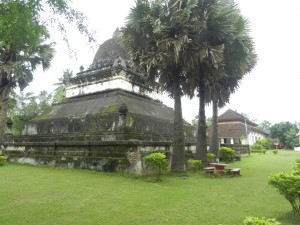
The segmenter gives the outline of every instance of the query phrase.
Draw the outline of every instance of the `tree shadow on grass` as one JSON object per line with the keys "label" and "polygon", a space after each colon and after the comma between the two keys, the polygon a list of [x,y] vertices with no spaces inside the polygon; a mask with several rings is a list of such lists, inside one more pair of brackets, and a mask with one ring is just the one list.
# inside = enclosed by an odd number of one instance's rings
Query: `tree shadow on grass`
{"label": "tree shadow on grass", "polygon": [[296,214],[291,210],[292,211],[281,214],[277,219],[282,223],[280,224],[289,224],[293,225],[300,224],[300,214]]}

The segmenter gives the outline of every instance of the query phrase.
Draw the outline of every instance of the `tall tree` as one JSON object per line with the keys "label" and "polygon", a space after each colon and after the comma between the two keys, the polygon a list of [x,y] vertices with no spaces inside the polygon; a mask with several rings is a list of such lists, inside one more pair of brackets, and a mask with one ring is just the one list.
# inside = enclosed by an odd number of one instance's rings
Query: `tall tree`
{"label": "tall tree", "polygon": [[147,76],[151,85],[155,85],[157,80],[161,87],[169,93],[174,99],[174,122],[173,149],[171,169],[174,172],[183,172],[185,168],[184,149],[185,145],[183,124],[181,102],[181,95],[186,94],[192,96],[194,91],[190,87],[187,78],[187,72],[194,66],[197,49],[192,40],[193,35],[204,26],[200,18],[204,14],[191,14],[192,10],[197,5],[197,0],[192,1],[170,0],[137,0],[136,5],[131,10],[125,27],[123,30],[123,43],[129,50],[132,56],[133,63],[137,69],[145,73]]}
{"label": "tall tree", "polygon": [[227,76],[219,80],[219,82],[214,83],[214,89],[207,97],[209,102],[210,99],[212,106],[212,113],[213,113],[212,117],[211,136],[210,135],[209,151],[214,154],[215,154],[217,161],[219,158],[219,142],[218,115],[218,108],[224,107],[226,103],[229,102],[230,95],[238,88],[239,84],[239,82],[242,78],[242,76],[238,77],[231,76]]}
{"label": "tall tree", "polygon": [[236,7],[232,1],[222,0],[223,1],[213,0],[199,0],[195,13],[201,13],[205,12],[205,26],[197,36],[196,40],[203,49],[204,51],[199,52],[199,62],[194,74],[195,84],[197,89],[199,100],[199,113],[198,130],[196,152],[195,158],[202,160],[203,165],[208,164],[207,154],[206,127],[205,102],[206,104],[207,87],[212,86],[225,75],[223,71],[224,63],[224,45],[233,35],[234,30],[233,27],[234,18],[236,13]]}
{"label": "tall tree", "polygon": [[[240,42],[245,36],[241,35],[247,28],[243,27],[245,20],[243,19],[237,6],[232,0],[224,0],[220,1],[202,1],[206,3],[199,5],[199,10],[204,11],[203,7],[208,7],[206,11],[210,10],[206,22],[208,28],[203,31],[203,35],[198,41],[208,43],[207,57],[199,63],[198,73],[196,78],[197,82],[199,101],[199,116],[203,121],[199,120],[197,145],[196,154],[197,158],[202,159],[204,166],[207,162],[206,124],[204,123],[205,113],[205,103],[214,100],[213,106],[214,110],[213,122],[215,126],[214,132],[214,136],[212,140],[214,144],[211,148],[217,150],[218,148],[216,142],[218,141],[217,134],[216,120],[217,118],[217,109],[218,105],[221,106],[228,100],[230,95],[236,88],[242,76],[252,68],[256,58],[252,59],[248,57],[254,55],[252,40],[247,36],[245,43]],[[238,49],[238,52],[235,48],[239,44],[241,45],[247,43],[251,43],[246,52],[246,46],[243,50]],[[249,54],[241,60],[236,58],[237,53],[241,54],[245,54],[248,50]],[[250,59],[250,62],[245,62]]]}
{"label": "tall tree", "polygon": [[217,119],[218,117],[218,108],[223,106],[229,102],[230,96],[233,93],[239,88],[239,84],[243,77],[253,69],[256,63],[257,57],[254,51],[254,45],[252,39],[249,34],[248,21],[240,15],[239,15],[234,25],[234,39],[229,41],[225,42],[224,47],[224,71],[220,71],[226,74],[212,86],[208,87],[207,102],[211,101],[213,109],[213,121],[211,137],[210,142],[210,151],[218,157],[219,146],[218,125]]}
{"label": "tall tree", "polygon": [[3,60],[3,65],[2,70],[0,69],[1,82],[0,83],[0,139],[1,137],[0,143],[5,141],[3,139],[5,130],[6,120],[6,116],[8,111],[9,97],[12,90],[14,88],[18,85],[22,91],[33,79],[33,73],[36,69],[38,65],[42,64],[43,69],[48,69],[50,66],[50,62],[53,58],[54,50],[51,45],[45,44],[41,44],[33,47],[29,46],[21,50],[23,51],[16,51],[13,54],[16,58],[15,62],[11,62]]}
{"label": "tall tree", "polygon": [[47,26],[57,26],[62,33],[64,39],[68,44],[64,21],[74,24],[81,33],[87,36],[90,41],[93,41],[93,35],[89,32],[85,23],[85,18],[82,13],[71,8],[68,0],[2,0],[0,3],[0,91],[0,105],[1,109],[0,116],[0,145],[3,144],[4,133],[6,121],[7,105],[7,100],[12,88],[18,86],[22,89],[26,87],[32,79],[32,74],[38,65],[42,65],[44,69],[49,68],[51,59],[53,58],[53,49],[48,42],[50,36],[47,30]]}

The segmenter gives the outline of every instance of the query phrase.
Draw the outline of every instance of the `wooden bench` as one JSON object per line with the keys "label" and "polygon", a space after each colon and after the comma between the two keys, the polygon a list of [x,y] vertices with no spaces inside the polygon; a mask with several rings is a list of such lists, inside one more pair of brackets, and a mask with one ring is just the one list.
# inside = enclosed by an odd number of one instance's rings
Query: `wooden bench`
{"label": "wooden bench", "polygon": [[207,167],[203,168],[203,169],[208,176],[209,174],[209,176],[214,173],[214,169],[216,168],[213,167]]}
{"label": "wooden bench", "polygon": [[230,173],[233,175],[240,175],[240,170],[242,169],[238,168],[232,168],[231,170],[230,168]]}

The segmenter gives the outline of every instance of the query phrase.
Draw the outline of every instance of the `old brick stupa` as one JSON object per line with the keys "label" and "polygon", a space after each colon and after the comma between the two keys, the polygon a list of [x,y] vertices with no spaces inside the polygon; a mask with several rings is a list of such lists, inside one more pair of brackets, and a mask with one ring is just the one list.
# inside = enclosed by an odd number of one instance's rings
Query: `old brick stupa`
{"label": "old brick stupa", "polygon": [[[129,58],[125,50],[117,43],[120,33],[117,29],[112,38],[103,43],[99,48],[90,67],[86,70],[79,72],[75,77],[70,79],[66,87],[66,97],[63,102],[52,106],[47,112],[31,120],[25,126],[21,137],[11,137],[7,139],[6,153],[11,161],[22,163],[55,165],[104,171],[129,170],[135,173],[141,173],[143,169],[143,156],[149,152],[158,151],[166,152],[170,157],[172,149],[173,117],[173,109],[161,103],[161,90],[151,88],[147,85],[147,81],[143,75],[132,70]],[[185,124],[185,131],[187,146],[194,142],[194,130],[189,124]]]}

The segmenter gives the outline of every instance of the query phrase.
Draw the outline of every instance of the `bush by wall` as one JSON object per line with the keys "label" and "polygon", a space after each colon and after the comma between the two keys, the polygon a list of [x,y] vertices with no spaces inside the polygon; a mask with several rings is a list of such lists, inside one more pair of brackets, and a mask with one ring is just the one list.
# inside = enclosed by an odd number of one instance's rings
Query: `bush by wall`
{"label": "bush by wall", "polygon": [[189,159],[188,161],[187,168],[188,170],[192,170],[195,171],[200,170],[201,166],[202,166],[202,162],[201,160],[197,160]]}
{"label": "bush by wall", "polygon": [[4,166],[6,163],[6,158],[4,156],[0,156],[0,166]]}
{"label": "bush by wall", "polygon": [[221,147],[219,152],[220,154],[220,161],[228,162],[232,162],[235,156],[235,151],[233,149],[226,147]]}
{"label": "bush by wall", "polygon": [[166,171],[167,167],[167,162],[166,155],[162,153],[153,153],[144,157],[146,165],[152,169],[156,175],[157,180],[160,180],[160,177],[162,173]]}
{"label": "bush by wall", "polygon": [[263,147],[263,146],[257,143],[256,143],[251,146],[250,147],[251,153],[263,153],[264,148]]}
{"label": "bush by wall", "polygon": [[256,144],[257,144],[261,145],[264,149],[269,150],[274,149],[274,147],[275,147],[273,142],[272,139],[266,138],[262,139],[258,139],[256,142]]}

